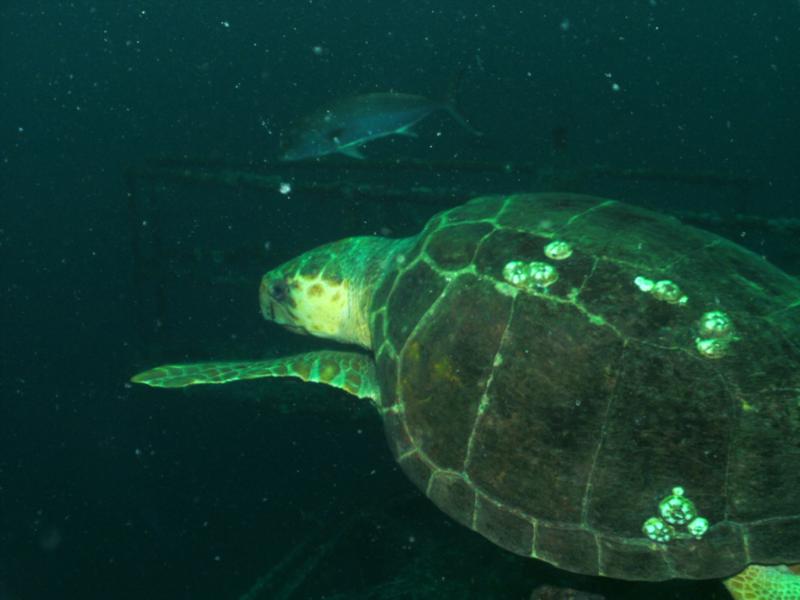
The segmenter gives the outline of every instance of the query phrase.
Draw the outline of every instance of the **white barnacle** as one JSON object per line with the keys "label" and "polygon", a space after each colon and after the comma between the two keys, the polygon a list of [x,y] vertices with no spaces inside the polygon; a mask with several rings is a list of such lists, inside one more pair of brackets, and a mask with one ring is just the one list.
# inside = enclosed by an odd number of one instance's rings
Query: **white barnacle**
{"label": "white barnacle", "polygon": [[503,276],[507,283],[517,286],[521,286],[525,284],[529,276],[527,263],[520,261],[510,261],[503,267]]}
{"label": "white barnacle", "polygon": [[672,489],[672,494],[663,499],[659,504],[659,511],[663,519],[668,523],[675,525],[684,525],[693,519],[697,516],[695,507],[692,501],[685,497],[683,488],[676,487]]}
{"label": "white barnacle", "polygon": [[544,252],[547,257],[554,260],[564,260],[570,257],[574,251],[568,242],[561,240],[556,240],[547,244],[544,248]]}
{"label": "white barnacle", "polygon": [[675,532],[673,527],[657,517],[649,517],[644,523],[642,527],[643,533],[650,539],[656,542],[663,543],[669,542],[673,539]]}
{"label": "white barnacle", "polygon": [[648,293],[652,290],[655,284],[652,280],[642,276],[637,276],[634,280],[634,284],[638,287],[640,291]]}
{"label": "white barnacle", "polygon": [[691,535],[697,539],[702,538],[709,528],[709,524],[708,520],[702,517],[697,517],[690,521],[687,525],[687,530]]}
{"label": "white barnacle", "polygon": [[558,281],[558,273],[554,266],[546,263],[533,261],[529,265],[529,276],[532,283],[537,286],[542,287],[547,287]]}
{"label": "white barnacle", "polygon": [[558,278],[558,274],[555,268],[551,265],[546,263],[535,261],[531,262],[515,261],[510,261],[503,267],[503,276],[505,281],[513,285],[524,289],[539,288],[545,288],[553,284]]}
{"label": "white barnacle", "polygon": [[729,338],[708,338],[706,339],[698,337],[695,340],[695,346],[698,352],[704,357],[714,359],[722,358],[726,355],[730,344]]}
{"label": "white barnacle", "polygon": [[671,280],[658,280],[654,285],[651,292],[654,297],[671,304],[686,304],[688,297],[684,295],[679,286]]}
{"label": "white barnacle", "polygon": [[701,337],[706,339],[711,338],[721,338],[730,335],[733,329],[733,324],[729,316],[725,312],[718,310],[705,312],[700,319],[699,329]]}

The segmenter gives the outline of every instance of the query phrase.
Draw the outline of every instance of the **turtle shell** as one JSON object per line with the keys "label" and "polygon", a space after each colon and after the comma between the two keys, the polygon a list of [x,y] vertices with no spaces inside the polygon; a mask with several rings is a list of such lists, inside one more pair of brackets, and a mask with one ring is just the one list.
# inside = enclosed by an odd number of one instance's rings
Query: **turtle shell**
{"label": "turtle shell", "polygon": [[[725,239],[663,215],[613,201],[568,193],[479,198],[433,217],[412,246],[377,286],[370,315],[386,431],[393,453],[404,471],[444,512],[504,548],[576,572],[639,580],[728,577],[751,563],[800,563],[800,283],[758,256]],[[655,521],[662,529],[642,529]]]}

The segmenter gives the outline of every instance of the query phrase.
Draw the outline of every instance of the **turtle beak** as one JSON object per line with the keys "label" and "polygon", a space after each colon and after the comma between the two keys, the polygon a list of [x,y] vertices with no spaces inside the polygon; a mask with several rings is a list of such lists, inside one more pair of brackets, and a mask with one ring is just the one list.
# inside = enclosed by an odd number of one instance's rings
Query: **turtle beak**
{"label": "turtle beak", "polygon": [[288,298],[287,294],[288,286],[283,278],[270,277],[269,273],[262,278],[259,290],[259,302],[262,314],[264,319],[281,323],[280,315],[286,310],[282,310],[284,304]]}
{"label": "turtle beak", "polygon": [[259,304],[263,318],[266,320],[270,321],[274,320],[274,311],[272,307],[272,300],[269,294],[269,287],[266,275],[262,278],[259,289]]}
{"label": "turtle beak", "polygon": [[268,273],[262,279],[259,290],[259,299],[261,311],[264,319],[278,324],[295,333],[306,333],[304,329],[296,324],[291,308],[295,304],[290,293],[290,286],[284,277],[272,275]]}

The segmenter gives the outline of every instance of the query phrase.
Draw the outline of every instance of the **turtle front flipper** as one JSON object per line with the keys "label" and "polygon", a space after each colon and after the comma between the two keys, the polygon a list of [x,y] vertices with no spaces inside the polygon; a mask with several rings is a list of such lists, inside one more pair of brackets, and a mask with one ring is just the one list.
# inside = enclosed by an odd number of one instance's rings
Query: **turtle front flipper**
{"label": "turtle front flipper", "polygon": [[735,576],[725,581],[725,585],[735,600],[765,600],[800,599],[800,564],[789,566],[773,566],[751,565]]}
{"label": "turtle front flipper", "polygon": [[379,392],[375,374],[375,366],[372,357],[358,352],[319,351],[269,360],[217,362],[165,365],[137,374],[131,378],[131,382],[165,388],[179,388],[200,384],[220,384],[242,380],[275,377],[296,377],[306,381],[326,384],[343,390],[355,396],[378,402]]}

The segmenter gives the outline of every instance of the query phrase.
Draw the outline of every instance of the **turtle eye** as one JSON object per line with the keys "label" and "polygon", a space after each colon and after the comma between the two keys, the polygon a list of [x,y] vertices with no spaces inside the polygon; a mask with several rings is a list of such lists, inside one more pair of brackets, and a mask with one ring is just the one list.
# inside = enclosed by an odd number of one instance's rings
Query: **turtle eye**
{"label": "turtle eye", "polygon": [[289,289],[287,283],[283,280],[279,280],[272,283],[269,288],[269,293],[273,300],[277,302],[284,302],[288,297]]}

